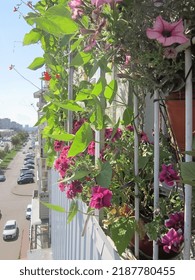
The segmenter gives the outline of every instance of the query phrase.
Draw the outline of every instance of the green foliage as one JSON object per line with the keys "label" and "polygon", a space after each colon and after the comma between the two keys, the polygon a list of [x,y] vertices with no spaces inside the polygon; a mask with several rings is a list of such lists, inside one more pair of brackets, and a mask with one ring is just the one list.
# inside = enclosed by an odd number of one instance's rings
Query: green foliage
{"label": "green foliage", "polygon": [[129,217],[128,219],[123,217],[118,218],[120,219],[114,221],[109,227],[110,235],[114,242],[118,252],[121,255],[123,253],[130,243],[130,242],[134,235],[135,229],[135,221],[133,217]]}
{"label": "green foliage", "polygon": [[74,156],[84,151],[88,146],[91,141],[92,141],[93,137],[92,130],[89,123],[85,122],[80,128],[75,135],[75,137],[70,149],[68,153],[68,155],[69,157]]}
{"label": "green foliage", "polygon": [[103,187],[108,188],[110,186],[112,177],[112,168],[109,162],[103,162],[103,164],[100,160],[98,163],[98,164],[100,167],[100,173],[96,176],[95,180],[96,179],[97,184]]}
{"label": "green foliage", "polygon": [[195,186],[195,162],[181,162],[181,174],[183,181],[183,183],[188,184],[194,186]]}
{"label": "green foliage", "polygon": [[64,208],[58,205],[53,205],[55,204],[48,203],[41,201],[40,201],[44,206],[52,210],[59,212],[66,212]]}
{"label": "green foliage", "polygon": [[34,61],[27,67],[31,70],[36,70],[42,67],[45,63],[45,59],[41,57],[38,57],[34,59]]}
{"label": "green foliage", "polygon": [[50,34],[52,34],[56,36],[61,36],[65,34],[71,34],[75,33],[78,29],[78,27],[76,23],[71,19],[71,15],[70,13],[64,4],[59,4],[48,9],[45,13],[45,14],[39,17],[34,18],[34,22],[37,24],[38,28],[39,28]]}
{"label": "green foliage", "polygon": [[78,211],[78,202],[73,200],[72,199],[71,204],[69,210],[68,218],[67,223],[70,223],[77,213]]}

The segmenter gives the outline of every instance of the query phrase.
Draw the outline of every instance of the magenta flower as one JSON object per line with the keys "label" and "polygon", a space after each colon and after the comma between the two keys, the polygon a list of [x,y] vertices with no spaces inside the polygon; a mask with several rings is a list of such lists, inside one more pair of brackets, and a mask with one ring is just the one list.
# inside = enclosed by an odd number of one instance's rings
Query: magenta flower
{"label": "magenta flower", "polygon": [[162,170],[159,175],[159,178],[160,182],[164,182],[169,186],[173,186],[175,182],[176,181],[180,180],[180,178],[177,172],[173,169],[173,165],[171,164],[168,165],[164,164],[162,166]]}
{"label": "magenta flower", "polygon": [[114,142],[119,139],[120,139],[122,135],[122,131],[119,127],[113,137],[112,136],[112,135],[113,133],[113,129],[111,128],[106,128],[105,133],[105,138],[106,140],[110,140],[111,138],[112,137],[112,142]]}
{"label": "magenta flower", "polygon": [[61,192],[64,192],[67,185],[66,185],[62,182],[60,182],[58,186]]}
{"label": "magenta flower", "polygon": [[70,8],[73,9],[80,7],[82,4],[82,0],[71,0],[68,5],[69,5]]}
{"label": "magenta flower", "polygon": [[147,135],[143,130],[140,134],[140,141],[144,143],[150,143],[150,142]]}
{"label": "magenta flower", "polygon": [[182,232],[183,231],[176,231],[176,230],[172,228],[163,236],[162,237],[160,241],[163,246],[163,249],[166,253],[170,253],[171,250],[175,252],[179,252],[184,239]]}
{"label": "magenta flower", "polygon": [[90,202],[90,207],[98,209],[100,209],[104,207],[110,207],[111,205],[112,191],[109,190],[109,189],[98,186],[96,186],[92,188],[92,194]]}
{"label": "magenta flower", "polygon": [[54,150],[58,152],[59,151],[61,151],[64,145],[64,142],[62,141],[55,140],[54,143]]}
{"label": "magenta flower", "polygon": [[96,155],[95,154],[95,143],[93,140],[89,145],[87,151],[88,154],[92,156]]}
{"label": "magenta flower", "polygon": [[64,178],[68,169],[69,169],[70,165],[73,165],[74,163],[74,158],[72,157],[68,157],[68,152],[70,148],[70,146],[63,146],[62,150],[60,154],[59,158],[56,159],[54,163],[54,168],[59,171],[59,175],[60,174],[62,178]]}
{"label": "magenta flower", "polygon": [[188,40],[188,38],[183,34],[184,32],[184,28],[183,23],[181,18],[179,21],[172,23],[166,22],[168,21],[163,20],[161,16],[158,16],[153,26],[153,28],[147,28],[146,33],[147,37],[150,39],[155,39],[164,46],[170,46],[175,43],[177,43],[182,44],[187,42]]}
{"label": "magenta flower", "polygon": [[169,219],[165,220],[165,226],[169,228],[174,228],[176,230],[181,229],[183,232],[184,226],[184,212],[176,212],[174,213],[169,215]]}
{"label": "magenta flower", "polygon": [[72,133],[75,134],[76,134],[76,133],[82,125],[86,120],[83,118],[77,121],[76,119],[73,123],[73,128]]}
{"label": "magenta flower", "polygon": [[83,10],[80,8],[83,3],[82,4],[82,0],[74,0],[70,1],[68,5],[69,5],[69,6],[72,10],[72,19],[77,19],[77,18],[82,16],[83,14]]}
{"label": "magenta flower", "polygon": [[68,199],[72,199],[78,194],[76,193],[81,193],[82,191],[82,185],[80,181],[74,180],[76,181],[72,181],[70,184],[66,185],[67,189],[66,187],[66,195]]}
{"label": "magenta flower", "polygon": [[126,128],[128,131],[133,132],[134,130],[134,126],[132,125],[127,125]]}
{"label": "magenta flower", "polygon": [[102,6],[104,4],[110,4],[114,3],[115,4],[119,2],[122,2],[124,0],[91,0],[91,3],[97,7]]}

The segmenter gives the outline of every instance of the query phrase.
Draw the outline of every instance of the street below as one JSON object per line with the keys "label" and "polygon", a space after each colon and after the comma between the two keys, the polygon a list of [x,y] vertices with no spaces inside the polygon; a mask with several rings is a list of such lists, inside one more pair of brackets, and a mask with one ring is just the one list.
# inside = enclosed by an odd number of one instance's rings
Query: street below
{"label": "street below", "polygon": [[[21,252],[22,244],[25,242],[26,253],[29,248],[29,244],[28,236],[30,224],[30,220],[26,220],[25,214],[27,205],[31,203],[33,192],[36,187],[36,183],[20,185],[16,184],[20,173],[20,169],[23,165],[25,155],[22,151],[28,151],[26,147],[19,151],[10,164],[5,172],[6,180],[5,182],[0,182],[0,208],[2,215],[0,222],[0,260],[14,260],[21,259]],[[7,220],[11,220],[16,219],[18,226],[18,235],[15,240],[3,241],[3,227]]]}

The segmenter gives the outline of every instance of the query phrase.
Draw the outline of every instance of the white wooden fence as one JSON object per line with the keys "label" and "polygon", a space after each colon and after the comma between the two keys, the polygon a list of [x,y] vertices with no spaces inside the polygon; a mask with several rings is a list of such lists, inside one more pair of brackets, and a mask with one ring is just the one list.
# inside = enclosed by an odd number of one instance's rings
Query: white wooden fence
{"label": "white wooden fence", "polygon": [[[67,224],[67,214],[51,210],[50,213],[51,237],[51,242],[52,258],[55,260],[120,260],[120,257],[114,248],[111,240],[107,237],[95,218],[94,217],[90,217],[87,223],[87,225],[86,220],[88,216],[83,214],[79,212],[69,224]],[[51,199],[50,203],[62,206],[67,210],[69,209],[70,201],[66,197],[65,193],[61,192],[60,191],[57,185],[58,173],[53,170],[50,170],[49,182],[50,190],[50,195]],[[85,205],[81,201],[79,204],[79,209],[84,212],[86,212]],[[86,224],[86,232],[82,235],[85,225]]]}

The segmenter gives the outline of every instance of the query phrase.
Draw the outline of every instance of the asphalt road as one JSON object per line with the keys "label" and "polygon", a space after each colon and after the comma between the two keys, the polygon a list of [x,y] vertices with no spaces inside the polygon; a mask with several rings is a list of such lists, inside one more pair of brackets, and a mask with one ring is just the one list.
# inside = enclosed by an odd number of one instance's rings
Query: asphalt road
{"label": "asphalt road", "polygon": [[[22,151],[18,152],[13,160],[8,167],[5,173],[6,178],[6,182],[0,182],[0,208],[2,213],[2,217],[0,221],[0,260],[16,260],[21,258],[21,252],[22,242],[27,242],[24,240],[28,240],[28,238],[24,238],[24,234],[27,234],[30,226],[30,221],[26,220],[25,214],[26,210],[27,204],[31,203],[33,191],[36,187],[36,183],[20,185],[20,190],[24,187],[24,192],[18,194],[17,191],[18,186],[17,183],[17,178],[19,177],[20,169],[23,165],[25,154],[23,154],[23,150],[27,150],[26,146]],[[4,241],[2,236],[4,224],[10,219],[16,219],[18,225],[19,233],[17,239],[12,241]],[[28,248],[28,244],[26,247]]]}

